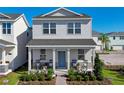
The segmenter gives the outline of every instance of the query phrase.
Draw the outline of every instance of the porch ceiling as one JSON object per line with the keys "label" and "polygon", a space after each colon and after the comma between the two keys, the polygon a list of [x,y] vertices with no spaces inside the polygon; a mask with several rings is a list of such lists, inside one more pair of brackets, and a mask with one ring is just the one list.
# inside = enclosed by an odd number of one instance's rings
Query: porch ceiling
{"label": "porch ceiling", "polygon": [[44,45],[51,46],[95,46],[96,44],[93,39],[32,39],[34,40],[30,40],[27,45],[27,47],[34,46],[46,46]]}

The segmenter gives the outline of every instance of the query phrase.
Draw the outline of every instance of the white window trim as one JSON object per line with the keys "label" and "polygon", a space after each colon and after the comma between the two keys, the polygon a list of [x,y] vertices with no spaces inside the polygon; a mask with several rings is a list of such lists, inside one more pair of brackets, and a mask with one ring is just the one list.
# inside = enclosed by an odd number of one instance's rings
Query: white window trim
{"label": "white window trim", "polygon": [[85,49],[82,49],[84,52],[83,54],[79,54],[78,51],[80,49],[77,49],[77,59],[79,60],[81,59],[78,59],[78,56],[83,55],[84,56],[84,60],[85,60]]}
{"label": "white window trim", "polygon": [[[76,23],[80,23],[80,25],[82,24],[79,22],[70,22],[68,23],[67,24],[67,34],[72,35],[80,35],[82,33],[75,33],[76,31],[76,26],[75,28]],[[73,33],[68,33],[68,28],[69,30],[68,25],[70,23],[74,24],[73,25]],[[81,26],[80,28],[81,31]]]}
{"label": "white window trim", "polygon": [[[13,26],[11,22],[3,22],[2,25],[2,33],[3,35],[11,35],[12,33],[12,26]],[[10,23],[11,24],[11,28],[9,29],[11,29],[10,34],[8,34],[7,29],[8,31],[7,24],[6,27],[5,30],[6,28],[6,33],[4,34],[3,31],[4,27],[3,29],[3,23],[7,23],[5,24]]]}
{"label": "white window trim", "polygon": [[[55,34],[51,33],[50,29],[51,30],[50,24],[53,23],[57,24],[54,22],[45,22],[42,24],[47,23],[48,23],[48,27],[49,33],[48,34],[44,34],[43,30],[42,33],[45,35],[55,35],[56,33]],[[43,29],[44,31],[44,26]],[[55,27],[55,29],[56,29],[56,28]]]}

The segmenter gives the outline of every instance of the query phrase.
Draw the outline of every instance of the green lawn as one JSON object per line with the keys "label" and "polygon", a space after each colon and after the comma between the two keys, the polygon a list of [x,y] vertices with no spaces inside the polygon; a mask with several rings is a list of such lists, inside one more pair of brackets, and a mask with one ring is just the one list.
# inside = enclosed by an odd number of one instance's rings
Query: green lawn
{"label": "green lawn", "polygon": [[117,71],[105,70],[103,70],[104,77],[111,78],[112,80],[112,84],[115,85],[124,85],[124,75],[119,74]]}
{"label": "green lawn", "polygon": [[14,72],[9,73],[7,76],[4,76],[0,77],[0,85],[3,85],[3,81],[5,80],[9,80],[8,81],[7,85],[13,85],[17,84],[18,80],[19,80],[19,76],[24,73],[28,71],[27,70],[25,67],[21,67],[21,68],[17,70]]}

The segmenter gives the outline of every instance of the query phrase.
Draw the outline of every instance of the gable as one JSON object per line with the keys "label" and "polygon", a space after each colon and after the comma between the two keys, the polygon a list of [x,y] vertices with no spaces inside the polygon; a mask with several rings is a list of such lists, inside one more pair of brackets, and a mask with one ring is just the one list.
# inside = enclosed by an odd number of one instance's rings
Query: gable
{"label": "gable", "polygon": [[60,8],[58,9],[57,9],[53,11],[43,15],[41,15],[45,17],[50,16],[80,16],[80,14],[74,12],[65,8]]}
{"label": "gable", "polygon": [[77,16],[75,14],[61,9],[61,10],[55,12],[50,14],[49,16]]}

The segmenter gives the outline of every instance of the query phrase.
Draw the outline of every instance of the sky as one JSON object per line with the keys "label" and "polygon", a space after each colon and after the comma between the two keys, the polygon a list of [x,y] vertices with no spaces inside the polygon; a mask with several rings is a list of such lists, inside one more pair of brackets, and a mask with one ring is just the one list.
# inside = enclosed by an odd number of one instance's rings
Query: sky
{"label": "sky", "polygon": [[[66,7],[69,9],[75,12],[79,13],[83,13],[88,15],[92,17],[93,18],[92,25],[93,30],[100,32],[106,33],[107,32],[124,32],[124,7]],[[31,27],[32,25],[32,17],[35,16],[42,14],[44,14],[52,11],[58,8],[59,7],[0,7],[0,12],[5,13],[24,13]]]}

